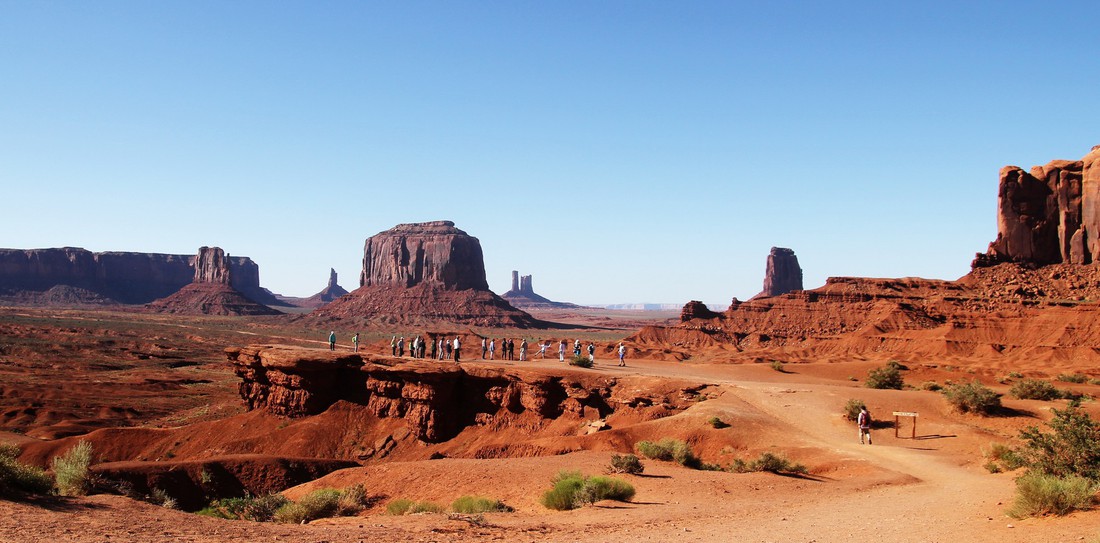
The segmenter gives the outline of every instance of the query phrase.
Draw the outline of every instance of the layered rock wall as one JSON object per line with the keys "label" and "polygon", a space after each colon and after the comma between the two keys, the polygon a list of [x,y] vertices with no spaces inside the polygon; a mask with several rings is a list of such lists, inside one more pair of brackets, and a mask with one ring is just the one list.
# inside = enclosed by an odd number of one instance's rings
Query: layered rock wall
{"label": "layered rock wall", "polygon": [[558,419],[579,420],[604,417],[618,409],[666,405],[674,400],[666,398],[619,397],[614,380],[590,375],[547,374],[540,371],[465,364],[457,365],[370,355],[278,346],[254,346],[226,349],[227,358],[242,381],[238,390],[250,409],[263,409],[278,415],[294,417],[318,415],[339,400],[362,405],[379,418],[401,418],[412,435],[426,442],[443,442],[470,426],[490,426],[502,420],[527,415],[531,424]]}
{"label": "layered rock wall", "polygon": [[[106,252],[96,253],[79,248],[66,247],[42,249],[0,249],[0,291],[12,292],[19,291],[43,292],[55,286],[64,285],[86,289],[122,303],[141,304],[170,295],[193,281],[196,276],[195,255],[180,255],[126,252]],[[252,297],[272,296],[259,283],[258,267],[249,257],[227,257],[233,286]]]}
{"label": "layered rock wall", "polygon": [[1016,166],[1007,166],[1001,169],[999,178],[997,219],[998,233],[985,254],[979,254],[973,264],[976,268],[1004,262],[1014,262],[1040,266],[1059,263],[1082,264],[1093,263],[1100,249],[1100,145],[1079,161],[1055,160],[1043,166],[1037,166],[1028,171]]}
{"label": "layered rock wall", "polygon": [[488,290],[482,251],[479,240],[456,228],[452,221],[435,221],[423,223],[403,224],[367,239],[364,249],[363,266],[360,279],[360,286],[396,286],[408,288],[421,284],[425,284],[451,290]]}
{"label": "layered rock wall", "polygon": [[786,248],[772,247],[767,258],[765,276],[762,292],[757,295],[763,297],[776,296],[803,289],[803,274],[796,255],[792,249]]}

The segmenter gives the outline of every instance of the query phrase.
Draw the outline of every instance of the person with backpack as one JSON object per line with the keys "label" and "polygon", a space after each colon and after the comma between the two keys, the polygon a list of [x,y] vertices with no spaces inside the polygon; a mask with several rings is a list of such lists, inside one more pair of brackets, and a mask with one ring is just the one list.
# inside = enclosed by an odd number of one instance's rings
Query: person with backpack
{"label": "person with backpack", "polygon": [[872,418],[866,406],[862,406],[857,418],[857,423],[859,430],[859,440],[862,445],[864,442],[864,437],[866,437],[866,444],[870,445],[872,443],[870,431],[872,424]]}
{"label": "person with backpack", "polygon": [[590,362],[594,363],[594,355],[596,348],[594,344],[595,343],[590,343],[587,347],[588,357]]}

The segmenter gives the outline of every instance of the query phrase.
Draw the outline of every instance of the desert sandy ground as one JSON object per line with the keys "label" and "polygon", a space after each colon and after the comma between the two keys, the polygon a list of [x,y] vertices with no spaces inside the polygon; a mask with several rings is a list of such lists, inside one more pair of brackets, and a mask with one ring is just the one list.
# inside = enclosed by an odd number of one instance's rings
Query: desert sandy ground
{"label": "desert sandy ground", "polygon": [[[739,450],[699,448],[707,462],[726,463],[745,452],[774,449],[810,467],[809,477],[699,471],[664,462],[645,461],[645,474],[620,476],[635,486],[637,494],[631,503],[605,502],[568,512],[549,511],[537,503],[553,475],[564,469],[600,474],[614,450],[598,448],[558,456],[491,459],[453,458],[414,462],[383,462],[339,471],[286,492],[292,498],[315,488],[363,483],[372,495],[449,503],[458,496],[473,494],[500,499],[517,510],[477,518],[439,514],[386,516],[383,502],[355,517],[326,519],[300,526],[212,519],[111,495],[20,502],[0,501],[0,542],[257,542],[345,542],[558,541],[935,542],[1100,542],[1100,511],[1079,512],[1065,517],[1016,520],[1005,516],[1014,496],[1014,474],[989,474],[981,452],[993,443],[1011,443],[1021,428],[1048,420],[1051,407],[1063,407],[1065,402],[1004,401],[1017,415],[987,418],[953,413],[939,394],[933,392],[868,390],[850,379],[880,365],[871,362],[789,364],[783,374],[764,364],[728,365],[629,359],[627,368],[617,368],[612,360],[598,360],[593,373],[687,378],[713,384],[711,397],[672,417],[641,424],[636,431],[655,440],[669,424],[700,425],[714,415],[732,423],[732,429],[748,437]],[[863,398],[881,420],[892,420],[891,411],[919,411],[917,439],[910,439],[908,421],[897,438],[892,428],[875,430],[874,445],[859,445],[854,426],[839,414],[848,398]],[[996,374],[977,368],[930,364],[912,367],[905,377],[909,383],[981,378],[990,385]],[[556,369],[560,363],[551,359],[526,362],[475,362]],[[1074,384],[1075,389],[1098,396],[1100,387]],[[233,380],[210,377],[211,385],[229,386]],[[1100,414],[1094,401],[1085,405],[1095,419]]]}

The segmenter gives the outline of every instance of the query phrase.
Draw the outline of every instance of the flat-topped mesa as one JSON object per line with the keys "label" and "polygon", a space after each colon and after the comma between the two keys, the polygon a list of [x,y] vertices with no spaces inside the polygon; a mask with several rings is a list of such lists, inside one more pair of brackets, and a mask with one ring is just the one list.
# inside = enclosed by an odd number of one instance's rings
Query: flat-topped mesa
{"label": "flat-topped mesa", "polygon": [[680,317],[680,322],[688,322],[697,319],[712,319],[718,317],[719,313],[710,310],[707,305],[700,301],[692,300],[687,303],[682,309]]}
{"label": "flat-topped mesa", "polygon": [[364,246],[363,268],[360,279],[360,286],[376,286],[389,285],[407,288],[422,284],[438,287],[449,290],[488,290],[482,250],[478,239],[455,227],[452,221],[435,221],[422,223],[402,224],[368,238]]}
{"label": "flat-topped mesa", "polygon": [[1080,161],[1054,160],[1043,166],[1035,166],[1028,172],[1017,166],[1007,166],[1001,169],[999,175],[997,220],[998,234],[985,253],[979,253],[971,265],[976,268],[1011,262],[1039,266],[1061,263],[1074,264],[1091,264],[1100,252],[1100,146],[1096,146]]}
{"label": "flat-topped mesa", "polygon": [[766,269],[762,292],[756,297],[765,297],[776,296],[803,289],[803,275],[797,257],[792,249],[786,248],[772,247],[767,258]]}
{"label": "flat-topped mesa", "polygon": [[195,272],[193,283],[200,283],[231,284],[230,276],[231,274],[230,265],[228,257],[221,248],[204,246],[199,248],[194,263]]}

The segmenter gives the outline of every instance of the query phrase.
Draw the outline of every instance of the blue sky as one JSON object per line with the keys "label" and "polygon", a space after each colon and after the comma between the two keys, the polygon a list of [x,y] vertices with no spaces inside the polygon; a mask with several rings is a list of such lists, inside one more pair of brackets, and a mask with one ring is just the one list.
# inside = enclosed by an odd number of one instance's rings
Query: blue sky
{"label": "blue sky", "polygon": [[1027,167],[1057,159],[1079,159],[1099,142],[1096,4],[1076,2],[734,2],[19,2],[0,0],[0,184],[5,204],[0,219],[0,248],[80,246],[88,249],[188,253],[209,244],[258,261],[264,286],[283,294],[306,296],[322,289],[332,266],[346,288],[356,288],[364,239],[400,223],[447,219],[482,241],[490,287],[499,293],[508,289],[511,269],[533,275],[535,291],[553,299],[583,303],[706,301],[721,307],[759,292],[770,246],[790,247],[799,255],[808,289],[833,276],[958,278],[994,237],[997,172],[1007,163]]}

